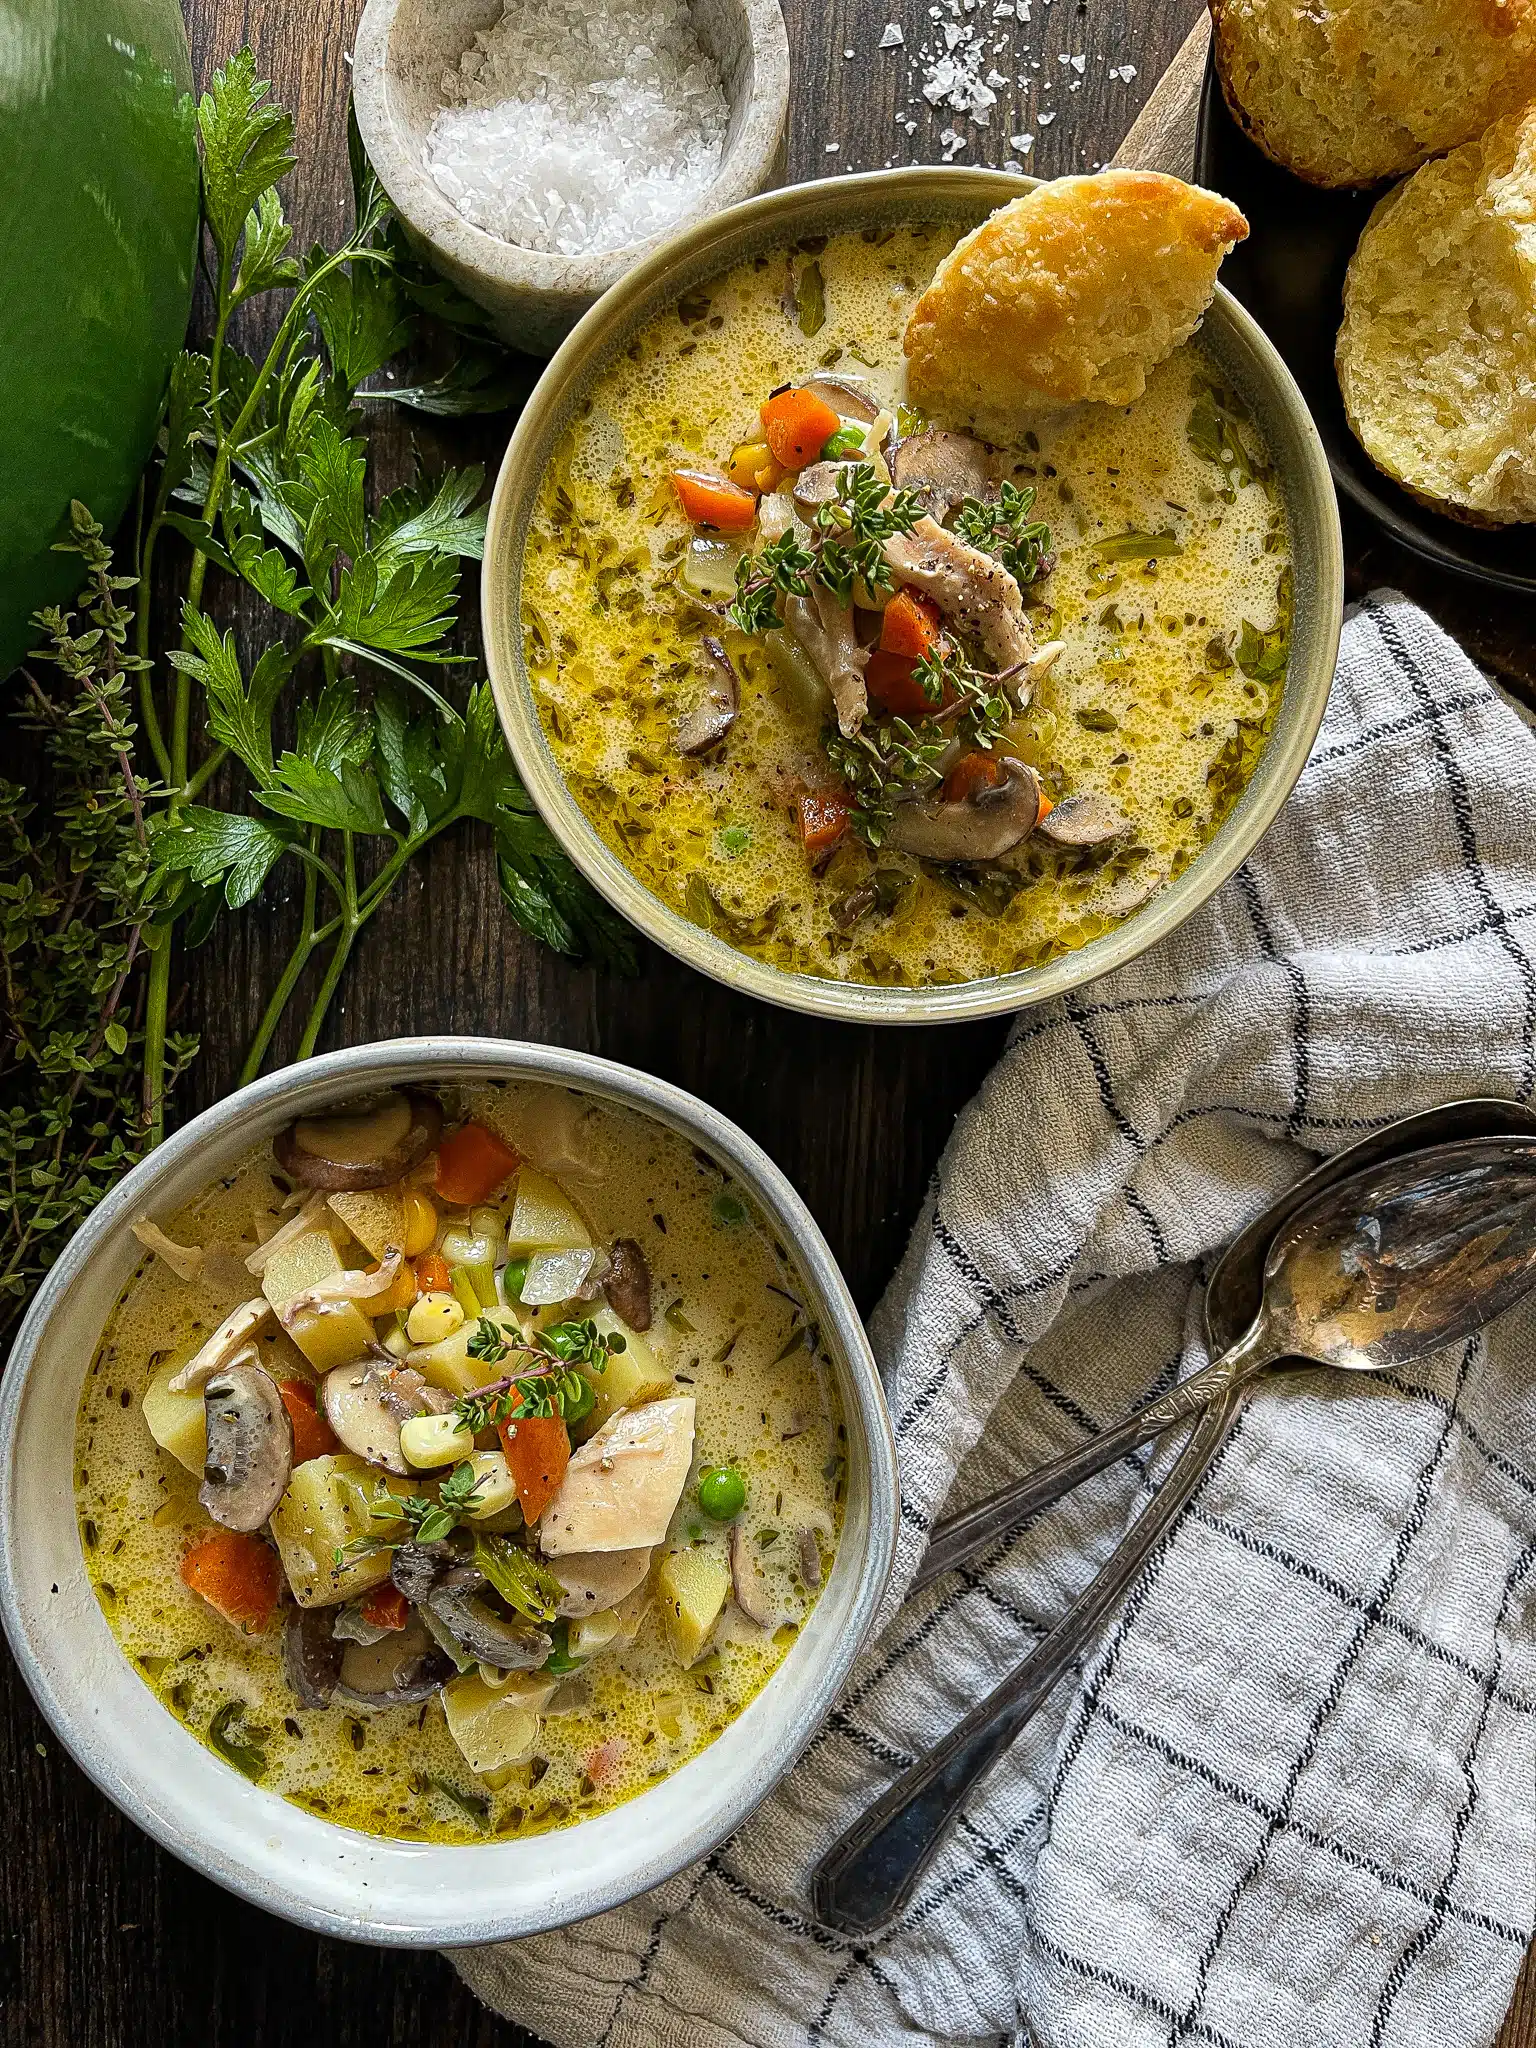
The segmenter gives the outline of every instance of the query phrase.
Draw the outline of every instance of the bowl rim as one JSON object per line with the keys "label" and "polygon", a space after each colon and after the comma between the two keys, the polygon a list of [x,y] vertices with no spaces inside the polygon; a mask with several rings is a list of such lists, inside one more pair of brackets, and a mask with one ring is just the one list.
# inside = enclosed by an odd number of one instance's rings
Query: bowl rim
{"label": "bowl rim", "polygon": [[[597,1055],[525,1041],[447,1034],[388,1040],[342,1050],[267,1074],[191,1119],[122,1179],[68,1242],[27,1312],[0,1383],[0,1620],[14,1658],[37,1705],[77,1765],[142,1830],[188,1865],[249,1902],[312,1931],[384,1946],[466,1946],[555,1929],[625,1903],[706,1856],[733,1832],[792,1768],[826,1717],[872,1627],[890,1575],[898,1530],[900,1495],[894,1433],[868,1336],[833,1254],[794,1186],[760,1146],[721,1112],[672,1084]],[[366,1087],[413,1081],[446,1085],[481,1080],[529,1081],[588,1093],[662,1122],[730,1165],[782,1235],[824,1315],[823,1336],[840,1368],[848,1426],[858,1432],[868,1470],[867,1532],[845,1622],[822,1646],[818,1663],[754,1753],[740,1790],[666,1837],[649,1832],[616,1877],[578,1881],[556,1910],[442,1907],[430,1863],[562,1841],[636,1807],[637,1799],[545,1835],[481,1844],[431,1844],[369,1835],[304,1811],[270,1789],[252,1785],[251,1839],[269,1830],[276,1800],[297,1836],[281,1883],[199,1832],[196,1788],[182,1802],[157,1802],[136,1778],[127,1737],[101,1733],[73,1715],[56,1690],[42,1649],[53,1631],[73,1624],[29,1614],[18,1586],[18,1557],[26,1545],[16,1504],[18,1420],[53,1320],[70,1288],[154,1195],[212,1139],[224,1140],[246,1123],[254,1131],[285,1106],[314,1107]],[[359,1911],[342,1912],[305,1894],[310,1870],[302,1839],[311,1827],[358,1871]],[[409,1915],[369,1917],[366,1869],[370,1854],[404,1850],[415,1867]],[[727,1740],[779,1680],[778,1668],[735,1720],[661,1784],[669,1784]],[[235,1776],[183,1730],[222,1781]],[[111,1647],[129,1678],[137,1677],[114,1635]],[[476,1894],[494,1901],[494,1882]],[[81,1382],[96,1348],[80,1364]]]}
{"label": "bowl rim", "polygon": [[[1299,389],[1276,348],[1240,303],[1218,285],[1212,309],[1259,371],[1294,430],[1301,455],[1290,494],[1315,520],[1310,539],[1317,574],[1309,599],[1315,640],[1307,672],[1289,671],[1285,689],[1302,708],[1288,730],[1272,734],[1254,775],[1215,838],[1150,902],[1104,936],[1038,967],[960,984],[910,989],[816,977],[773,967],[681,916],[631,873],[588,820],[555,763],[528,684],[510,593],[521,579],[520,512],[543,476],[538,444],[565,395],[639,303],[726,240],[776,220],[790,237],[797,214],[843,203],[853,227],[890,193],[904,188],[936,199],[972,197],[982,213],[1042,183],[1022,174],[959,166],[909,166],[804,182],[758,195],[677,233],[618,282],[579,321],[550,361],[515,424],[492,492],[481,581],[482,630],[489,679],[511,756],[541,816],[586,879],[627,921],[690,967],[775,1006],[835,1020],[867,1024],[929,1024],[976,1019],[1021,1010],[1089,983],[1134,959],[1182,924],[1236,871],[1288,799],[1322,723],[1336,666],[1344,606],[1343,542],[1338,507],[1323,445]],[[508,601],[498,602],[498,575],[507,585]]]}
{"label": "bowl rim", "polygon": [[744,18],[752,57],[742,102],[749,113],[735,142],[724,149],[718,173],[675,227],[614,250],[575,256],[530,249],[507,241],[467,220],[439,189],[404,138],[389,99],[396,70],[389,59],[394,26],[404,0],[367,0],[353,39],[353,87],[358,130],[369,159],[388,196],[410,230],[456,266],[505,291],[566,297],[599,295],[635,264],[667,244],[673,237],[755,192],[770,174],[784,136],[789,110],[789,48],[780,0],[727,0]]}

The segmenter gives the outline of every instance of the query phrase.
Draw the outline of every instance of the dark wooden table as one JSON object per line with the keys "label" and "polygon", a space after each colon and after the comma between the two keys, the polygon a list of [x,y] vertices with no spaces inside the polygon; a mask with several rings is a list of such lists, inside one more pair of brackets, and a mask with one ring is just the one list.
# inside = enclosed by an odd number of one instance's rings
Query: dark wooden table
{"label": "dark wooden table", "polygon": [[[572,1044],[639,1065],[691,1088],[747,1127],[775,1156],[811,1203],[864,1308],[877,1298],[952,1122],[1001,1047],[1005,1023],[888,1034],[818,1024],[734,998],[651,950],[637,984],[574,969],[519,936],[500,910],[489,844],[458,837],[438,847],[378,920],[330,1022],[329,1044],[447,1028]],[[0,1731],[8,1823],[0,1872],[0,2048],[490,2048],[514,2048],[532,2038],[483,2013],[444,1961],[315,1939],[241,1904],[158,1850],[87,1784],[59,1750],[6,1661]],[[973,129],[961,162],[1000,162],[1019,127],[1039,136],[1030,167],[1047,176],[1092,167],[1110,156],[1195,18],[1200,0],[1094,0],[1035,0],[1036,21],[1016,34],[1018,53],[1039,62],[1031,91],[1004,95],[988,130]],[[923,104],[914,49],[928,29],[927,0],[785,0],[797,68],[788,165],[794,179],[936,158],[952,114]],[[346,206],[346,56],[362,0],[185,0],[198,77],[246,40],[299,120],[301,159],[287,196],[300,241],[336,234]],[[292,911],[281,907],[230,922],[193,961],[182,1022],[205,1036],[181,1109],[199,1108],[232,1087],[273,964],[291,944]],[[1438,613],[1484,663],[1536,697],[1536,659],[1522,643],[1530,617],[1429,576],[1366,531],[1348,534],[1354,584],[1399,581]],[[422,433],[428,451],[497,464],[506,424]],[[1500,2048],[1536,2048],[1536,1972],[1530,1970]],[[406,462],[408,428],[382,424],[386,470]],[[907,52],[876,53],[887,20],[904,27]],[[1059,53],[1088,52],[1080,91]]]}

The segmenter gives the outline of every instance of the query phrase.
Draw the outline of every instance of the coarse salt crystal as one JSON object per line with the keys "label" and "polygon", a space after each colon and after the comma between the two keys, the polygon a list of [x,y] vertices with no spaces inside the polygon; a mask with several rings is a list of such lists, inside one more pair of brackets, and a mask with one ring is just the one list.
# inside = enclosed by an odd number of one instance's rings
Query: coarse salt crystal
{"label": "coarse salt crystal", "polygon": [[878,46],[882,50],[898,47],[904,44],[904,33],[897,23],[892,22],[885,25]]}
{"label": "coarse salt crystal", "polygon": [[699,44],[685,0],[625,0],[596,20],[582,0],[508,0],[499,19],[481,32],[442,85],[443,104],[429,131],[425,164],[438,187],[467,221],[511,243],[552,254],[577,255],[612,251],[664,232],[700,201],[720,171],[729,114],[720,72]]}

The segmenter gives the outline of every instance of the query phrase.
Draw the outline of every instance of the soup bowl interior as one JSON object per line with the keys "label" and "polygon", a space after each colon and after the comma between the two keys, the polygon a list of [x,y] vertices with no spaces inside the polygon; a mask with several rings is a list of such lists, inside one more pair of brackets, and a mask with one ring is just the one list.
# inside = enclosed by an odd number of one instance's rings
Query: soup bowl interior
{"label": "soup bowl interior", "polygon": [[673,910],[632,874],[589,821],[567,785],[542,726],[523,652],[522,585],[529,532],[544,476],[567,430],[598,383],[646,323],[685,293],[742,262],[805,237],[932,221],[965,229],[1037,182],[1008,173],[932,167],[880,172],[788,188],[741,205],[672,241],[603,298],[555,356],[519,420],[500,471],[491,510],[482,588],[483,618],[490,678],[513,757],[545,820],[593,885],[629,920],[685,962],[738,989],[793,1009],[865,1023],[937,1022],[1015,1010],[1082,985],[1134,957],[1179,925],[1236,869],[1281,806],[1300,773],[1323,715],[1337,655],[1343,600],[1342,546],[1337,507],[1324,453],[1304,401],[1277,352],[1237,302],[1220,290],[1200,330],[1200,346],[1252,414],[1267,444],[1289,531],[1293,565],[1294,615],[1289,667],[1275,727],[1251,781],[1211,841],[1178,877],[1115,930],[1040,967],[961,984],[927,988],[878,986],[791,973],[758,960]]}
{"label": "soup bowl interior", "polygon": [[[125,1179],[66,1248],[25,1321],[0,1388],[0,1612],[13,1654],[42,1710],[81,1768],[142,1828],[191,1865],[261,1907],[316,1930],[381,1944],[461,1945],[550,1929],[619,1904],[707,1853],[743,1820],[799,1754],[833,1699],[870,1624],[890,1567],[897,1505],[893,1444],[875,1366],[858,1316],[830,1252],[805,1207],[766,1155],[731,1124],[682,1091],[605,1061],[562,1050],[484,1040],[418,1039],[342,1052],[269,1076],[191,1122]],[[372,1836],[330,1823],[249,1782],[215,1756],[173,1716],[126,1660],[85,1574],[74,1500],[75,1422],[84,1380],[109,1316],[143,1253],[129,1227],[145,1211],[164,1217],[300,1114],[315,1113],[379,1087],[507,1081],[549,1082],[649,1116],[710,1153],[746,1189],[792,1257],[833,1364],[848,1426],[848,1487],[844,1531],[824,1589],[803,1631],[763,1690],[704,1751],[633,1800],[569,1827],[505,1842],[447,1846]]]}

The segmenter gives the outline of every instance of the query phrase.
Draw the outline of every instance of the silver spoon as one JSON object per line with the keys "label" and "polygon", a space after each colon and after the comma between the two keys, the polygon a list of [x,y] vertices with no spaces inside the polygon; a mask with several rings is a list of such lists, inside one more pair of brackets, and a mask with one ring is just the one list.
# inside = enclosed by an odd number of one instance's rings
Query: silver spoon
{"label": "silver spoon", "polygon": [[[915,1591],[995,1542],[999,1537],[1103,1468],[1205,1408],[1220,1393],[1282,1363],[1331,1365],[1345,1370],[1384,1371],[1483,1327],[1528,1287],[1530,1219],[1522,1242],[1505,1244],[1499,1220],[1509,1202],[1521,1209],[1536,1192],[1536,1163],[1518,1164],[1521,1147],[1536,1144],[1536,1132],[1509,1128],[1526,1114],[1511,1104],[1490,1104],[1505,1126],[1497,1136],[1454,1135],[1448,1112],[1484,1110],[1476,1102],[1451,1105],[1391,1127],[1380,1139],[1438,1118],[1443,1141],[1372,1169],[1352,1147],[1289,1192],[1283,1215],[1265,1212],[1267,1257],[1262,1298],[1251,1324],[1200,1372],[1067,1453],[938,1525],[912,1583]],[[1434,1343],[1427,1346],[1396,1305],[1378,1315],[1370,1306],[1376,1285],[1405,1262],[1404,1283],[1463,1291],[1432,1304]],[[1352,1273],[1329,1276],[1318,1263],[1335,1257],[1352,1262]],[[1384,1236],[1379,1244],[1356,1238],[1362,1215]],[[1211,1291],[1223,1282],[1219,1267]]]}
{"label": "silver spoon", "polygon": [[[1319,1215],[1344,1216],[1348,1233],[1358,1239],[1361,1216],[1351,1192],[1366,1186],[1385,1187],[1397,1222],[1412,1191],[1443,1207],[1453,1183],[1468,1194],[1486,1224],[1481,1240],[1497,1307],[1484,1307],[1467,1329],[1453,1326],[1467,1307],[1466,1270],[1458,1265],[1457,1302],[1448,1327],[1420,1323],[1395,1330],[1394,1341],[1418,1346],[1396,1356],[1400,1363],[1475,1329],[1513,1302],[1536,1275],[1536,1115],[1497,1100],[1470,1099],[1404,1119],[1324,1163],[1246,1228],[1224,1255],[1206,1292],[1205,1317],[1210,1350],[1239,1348],[1245,1316],[1262,1323],[1278,1252],[1299,1242],[1316,1251],[1306,1226]],[[902,1909],[972,1787],[1020,1731],[1142,1568],[1148,1555],[1190,1499],[1233,1426],[1257,1367],[1210,1401],[1158,1494],[1081,1597],[1014,1672],[892,1786],[830,1850],[811,1878],[814,1908],[824,1923],[861,1936],[882,1927]],[[1505,1218],[1493,1217],[1499,1166],[1515,1161]],[[1369,1227],[1365,1237],[1379,1269],[1384,1249]],[[1435,1236],[1429,1209],[1419,1209],[1426,1242]],[[1392,1241],[1400,1261],[1410,1242],[1404,1233]],[[1477,1234],[1463,1228],[1456,1243],[1477,1245]],[[1488,1239],[1506,1231],[1505,1256]],[[1528,1253],[1521,1267],[1515,1241],[1523,1237]],[[1069,1490],[1076,1480],[1057,1484],[1049,1499]]]}

